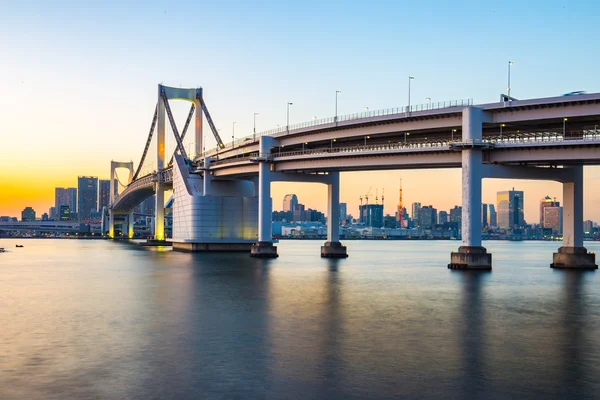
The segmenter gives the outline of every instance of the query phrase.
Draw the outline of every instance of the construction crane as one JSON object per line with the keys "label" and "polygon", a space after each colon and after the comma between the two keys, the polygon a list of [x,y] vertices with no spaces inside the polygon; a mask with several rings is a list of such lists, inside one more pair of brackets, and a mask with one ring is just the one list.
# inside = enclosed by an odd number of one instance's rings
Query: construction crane
{"label": "construction crane", "polygon": [[371,186],[368,191],[365,195],[364,198],[365,196],[365,201],[366,203],[364,204],[369,204],[369,196],[371,192],[372,186]]}
{"label": "construction crane", "polygon": [[376,189],[376,194],[375,201],[376,199],[376,204],[378,204],[378,189]]}
{"label": "construction crane", "polygon": [[381,198],[382,202],[382,207],[384,204],[384,196],[385,188],[382,189],[382,194]]}

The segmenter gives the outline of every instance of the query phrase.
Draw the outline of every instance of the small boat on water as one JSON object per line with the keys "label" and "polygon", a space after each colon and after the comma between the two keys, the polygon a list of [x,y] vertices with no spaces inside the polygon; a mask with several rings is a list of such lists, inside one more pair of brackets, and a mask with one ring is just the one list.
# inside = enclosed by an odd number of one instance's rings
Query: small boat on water
{"label": "small boat on water", "polygon": [[17,244],[16,246],[17,248],[21,248],[25,246]]}
{"label": "small boat on water", "polygon": [[5,251],[5,249],[4,248],[0,248],[0,253],[6,252]]}

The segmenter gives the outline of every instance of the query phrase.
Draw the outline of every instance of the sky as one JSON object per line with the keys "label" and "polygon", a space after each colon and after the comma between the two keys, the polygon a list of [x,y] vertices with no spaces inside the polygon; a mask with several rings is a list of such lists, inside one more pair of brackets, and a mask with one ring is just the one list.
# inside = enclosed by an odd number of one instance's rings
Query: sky
{"label": "sky", "polygon": [[[407,105],[409,75],[416,77],[411,83],[411,103],[472,98],[475,104],[497,101],[507,87],[507,62],[512,60],[511,95],[520,99],[554,96],[573,91],[600,92],[597,70],[598,61],[596,16],[600,15],[600,3],[591,1],[403,1],[344,2],[338,1],[276,2],[272,1],[166,2],[119,2],[43,1],[11,2],[0,0],[0,137],[0,215],[19,216],[24,206],[33,206],[40,216],[54,203],[54,187],[76,187],[78,174],[108,179],[111,160],[139,162],[156,102],[157,84],[186,87],[202,86],[206,103],[224,140],[230,139],[234,120],[236,137],[252,134],[254,112],[258,132],[286,124],[286,103],[291,101],[290,124],[334,115],[336,90],[341,90],[338,105],[339,115]],[[449,170],[389,171],[342,173],[341,200],[348,203],[348,212],[356,215],[360,194],[385,190],[385,213],[395,213],[400,178],[403,182],[404,205],[417,201],[447,210],[461,203],[460,169]],[[525,217],[528,222],[539,221],[538,201],[546,195],[562,200],[561,187],[558,183],[484,179],[483,202],[495,203],[496,191],[514,189],[525,191]],[[285,193],[295,193],[305,206],[326,211],[326,189],[318,184],[277,184],[272,189],[274,209],[280,209]],[[600,221],[600,167],[585,167],[584,218]],[[189,104],[173,106],[181,127]],[[214,147],[214,139],[207,134],[207,148]]]}

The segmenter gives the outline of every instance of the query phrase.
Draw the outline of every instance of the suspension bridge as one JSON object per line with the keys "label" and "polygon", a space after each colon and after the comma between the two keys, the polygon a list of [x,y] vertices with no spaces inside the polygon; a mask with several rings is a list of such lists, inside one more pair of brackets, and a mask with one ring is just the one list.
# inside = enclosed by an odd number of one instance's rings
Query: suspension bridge
{"label": "suspension bridge", "polygon": [[[600,165],[600,93],[525,100],[516,100],[504,97],[499,102],[476,105],[470,99],[365,112],[296,124],[240,138],[226,145],[221,139],[204,101],[202,88],[182,89],[159,85],[156,106],[140,162],[135,169],[133,163],[111,162],[111,185],[118,167],[129,169],[129,181],[123,191],[112,198],[107,217],[108,234],[114,238],[114,219],[116,215],[131,214],[134,206],[155,194],[154,236],[157,241],[166,241],[164,225],[165,191],[172,190],[173,230],[171,241],[175,250],[192,251],[248,251],[255,257],[278,257],[271,233],[271,183],[280,181],[321,183],[328,186],[327,221],[339,221],[339,172],[399,169],[462,168],[462,246],[451,254],[450,269],[491,269],[491,256],[481,244],[481,181],[485,178],[531,179],[556,181],[563,183],[563,246],[554,254],[552,266],[556,268],[596,268],[595,255],[588,252],[583,245],[583,165]],[[339,227],[337,223],[328,223],[328,240],[320,249],[323,257],[347,257],[346,247],[339,242]],[[170,104],[175,99],[192,103],[182,131],[178,129]],[[203,123],[205,118],[215,139],[215,149],[204,150]],[[188,154],[183,141],[194,120],[194,154]],[[166,137],[166,120],[171,127],[172,139]],[[148,163],[148,156],[155,152],[156,164]],[[130,221],[129,234],[133,233]]]}

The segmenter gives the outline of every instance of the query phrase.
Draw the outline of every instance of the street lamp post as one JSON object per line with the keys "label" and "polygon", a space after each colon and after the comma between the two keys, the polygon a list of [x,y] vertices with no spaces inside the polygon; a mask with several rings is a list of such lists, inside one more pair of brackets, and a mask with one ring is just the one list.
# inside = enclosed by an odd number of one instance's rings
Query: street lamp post
{"label": "street lamp post", "polygon": [[409,76],[408,85],[408,103],[407,110],[408,114],[410,112],[411,98],[411,80],[414,80],[414,78],[413,76]]}
{"label": "street lamp post", "polygon": [[256,116],[260,114],[256,112],[254,114],[254,119],[253,136],[253,141],[256,141]]}
{"label": "street lamp post", "polygon": [[508,100],[510,103],[511,99],[510,95],[511,89],[510,76],[511,68],[511,67],[514,63],[512,61],[508,61],[508,83],[507,90]]}
{"label": "street lamp post", "polygon": [[370,136],[365,136],[364,139],[364,146],[368,145],[367,144],[367,139],[370,139]]}
{"label": "street lamp post", "polygon": [[336,142],[336,139],[332,139],[330,142],[330,150],[332,150],[333,146],[333,142]]}
{"label": "street lamp post", "polygon": [[429,101],[428,108],[429,109],[431,109],[432,100],[431,97],[426,97],[426,101],[427,100]]}
{"label": "street lamp post", "polygon": [[454,142],[454,133],[458,131],[456,129],[452,129],[451,136],[451,141]]}
{"label": "street lamp post", "polygon": [[286,129],[288,135],[289,133],[289,113],[290,105],[294,104],[292,102],[288,102],[287,105],[287,122]]}
{"label": "street lamp post", "polygon": [[234,146],[235,130],[235,125],[237,122],[238,121],[234,121],[232,125],[232,149]]}
{"label": "street lamp post", "polygon": [[338,115],[338,94],[342,93],[341,92],[341,90],[336,90],[335,103],[335,116],[334,120],[337,127]]}
{"label": "street lamp post", "polygon": [[407,142],[407,136],[411,135],[410,134],[409,132],[405,132],[404,135],[404,143],[406,146]]}
{"label": "street lamp post", "polygon": [[500,141],[502,141],[503,127],[505,127],[505,124],[500,124]]}
{"label": "street lamp post", "polygon": [[563,140],[567,137],[565,137],[566,135],[566,123],[568,119],[568,118],[564,117],[566,118],[563,118]]}

